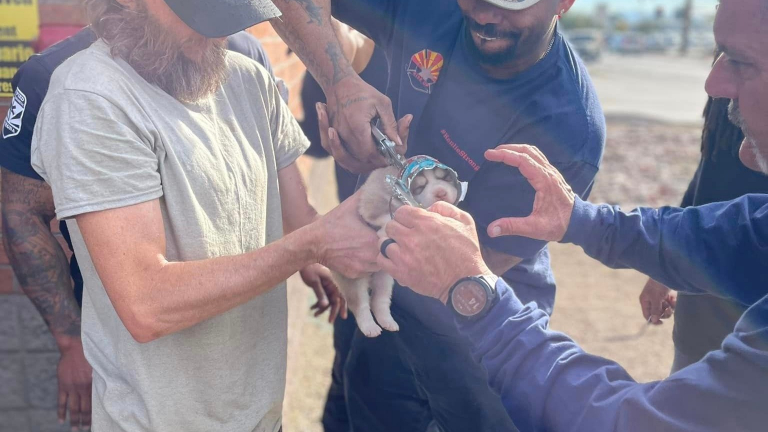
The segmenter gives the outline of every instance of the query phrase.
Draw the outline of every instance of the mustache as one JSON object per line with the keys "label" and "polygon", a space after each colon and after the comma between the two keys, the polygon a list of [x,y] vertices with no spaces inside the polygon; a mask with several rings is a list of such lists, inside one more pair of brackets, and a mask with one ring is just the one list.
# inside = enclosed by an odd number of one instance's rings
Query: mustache
{"label": "mustache", "polygon": [[737,100],[732,100],[728,108],[728,117],[731,122],[736,126],[740,128],[745,132],[746,124],[742,115],[740,111],[739,104]]}
{"label": "mustache", "polygon": [[506,31],[500,28],[495,24],[481,24],[466,16],[466,19],[470,32],[477,33],[483,37],[515,40],[519,39],[520,35],[518,32],[512,31]]}

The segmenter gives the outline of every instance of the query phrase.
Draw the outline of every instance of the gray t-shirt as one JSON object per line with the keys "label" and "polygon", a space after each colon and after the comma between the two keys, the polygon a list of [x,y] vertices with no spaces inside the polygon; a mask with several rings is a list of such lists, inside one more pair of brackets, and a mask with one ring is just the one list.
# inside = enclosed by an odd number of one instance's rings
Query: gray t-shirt
{"label": "gray t-shirt", "polygon": [[145,344],[136,343],[118,317],[97,274],[73,217],[79,214],[128,206],[159,198],[167,243],[166,257],[170,261],[187,261],[241,254],[257,249],[282,237],[282,220],[277,174],[306,150],[308,143],[268,74],[255,62],[237,53],[228,53],[229,80],[212,97],[195,104],[183,104],[141,78],[126,62],[111,57],[104,41],[97,41],[92,47],[76,55],[56,69],[36,125],[32,147],[32,165],[52,187],[58,218],[67,219],[85,283],[81,332],[86,356],[93,367],[93,423],[95,431],[277,431],[280,427],[286,363],[286,296],[285,283],[241,306],[185,330]]}

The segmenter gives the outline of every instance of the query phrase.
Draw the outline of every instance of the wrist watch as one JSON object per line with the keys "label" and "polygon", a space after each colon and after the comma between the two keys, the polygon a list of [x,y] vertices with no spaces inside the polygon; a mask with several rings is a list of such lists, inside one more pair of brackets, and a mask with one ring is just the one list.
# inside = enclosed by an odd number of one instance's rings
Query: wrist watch
{"label": "wrist watch", "polygon": [[494,275],[481,275],[462,278],[453,285],[450,290],[447,304],[454,313],[457,318],[471,321],[479,319],[485,316],[488,312],[499,300],[498,292],[495,287],[498,278]]}

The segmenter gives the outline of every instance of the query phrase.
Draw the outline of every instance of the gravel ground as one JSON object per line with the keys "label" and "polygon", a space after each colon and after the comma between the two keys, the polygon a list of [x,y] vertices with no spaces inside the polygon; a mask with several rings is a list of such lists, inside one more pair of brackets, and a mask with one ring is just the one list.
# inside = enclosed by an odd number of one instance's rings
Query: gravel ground
{"label": "gravel ground", "polygon": [[[583,254],[578,248],[567,245],[552,245],[553,265],[558,282],[557,304],[551,327],[565,332],[576,339],[589,352],[619,361],[639,381],[657,380],[666,376],[672,361],[671,322],[659,327],[645,328],[637,298],[646,278],[635,271],[617,271],[608,269]],[[676,126],[642,120],[609,118],[608,141],[605,157],[590,201],[618,204],[627,209],[640,205],[651,206],[675,205],[679,203],[698,162],[700,128],[693,126]],[[333,358],[332,329],[326,321],[312,318],[307,310],[311,304],[310,291],[295,277],[289,281],[289,363],[284,415],[284,431],[322,432],[319,422],[330,378],[330,369]],[[308,176],[311,200],[323,212],[334,206],[335,189],[331,174],[332,166],[329,161],[314,162],[302,161],[301,169]]]}

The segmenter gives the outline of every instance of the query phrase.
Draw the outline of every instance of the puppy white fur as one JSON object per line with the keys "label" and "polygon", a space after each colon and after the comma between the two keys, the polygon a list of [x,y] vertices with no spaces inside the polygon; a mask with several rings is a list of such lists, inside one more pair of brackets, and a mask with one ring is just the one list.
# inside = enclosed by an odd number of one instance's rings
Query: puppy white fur
{"label": "puppy white fur", "polygon": [[[383,328],[389,331],[398,331],[399,327],[391,315],[390,309],[394,279],[383,270],[366,277],[358,279],[349,279],[334,271],[333,276],[347,302],[349,308],[356,318],[359,329],[366,337],[376,337],[380,335]],[[394,167],[387,167],[373,171],[362,187],[358,211],[363,219],[372,226],[378,229],[378,235],[382,238],[386,237],[384,227],[391,218],[391,212],[402,204],[396,199],[392,199],[392,189],[386,181],[387,174],[397,178],[400,171]],[[413,196],[426,209],[437,201],[456,202],[460,192],[455,188],[453,174],[447,170],[436,168],[431,170],[424,170],[411,181],[410,189]]]}

